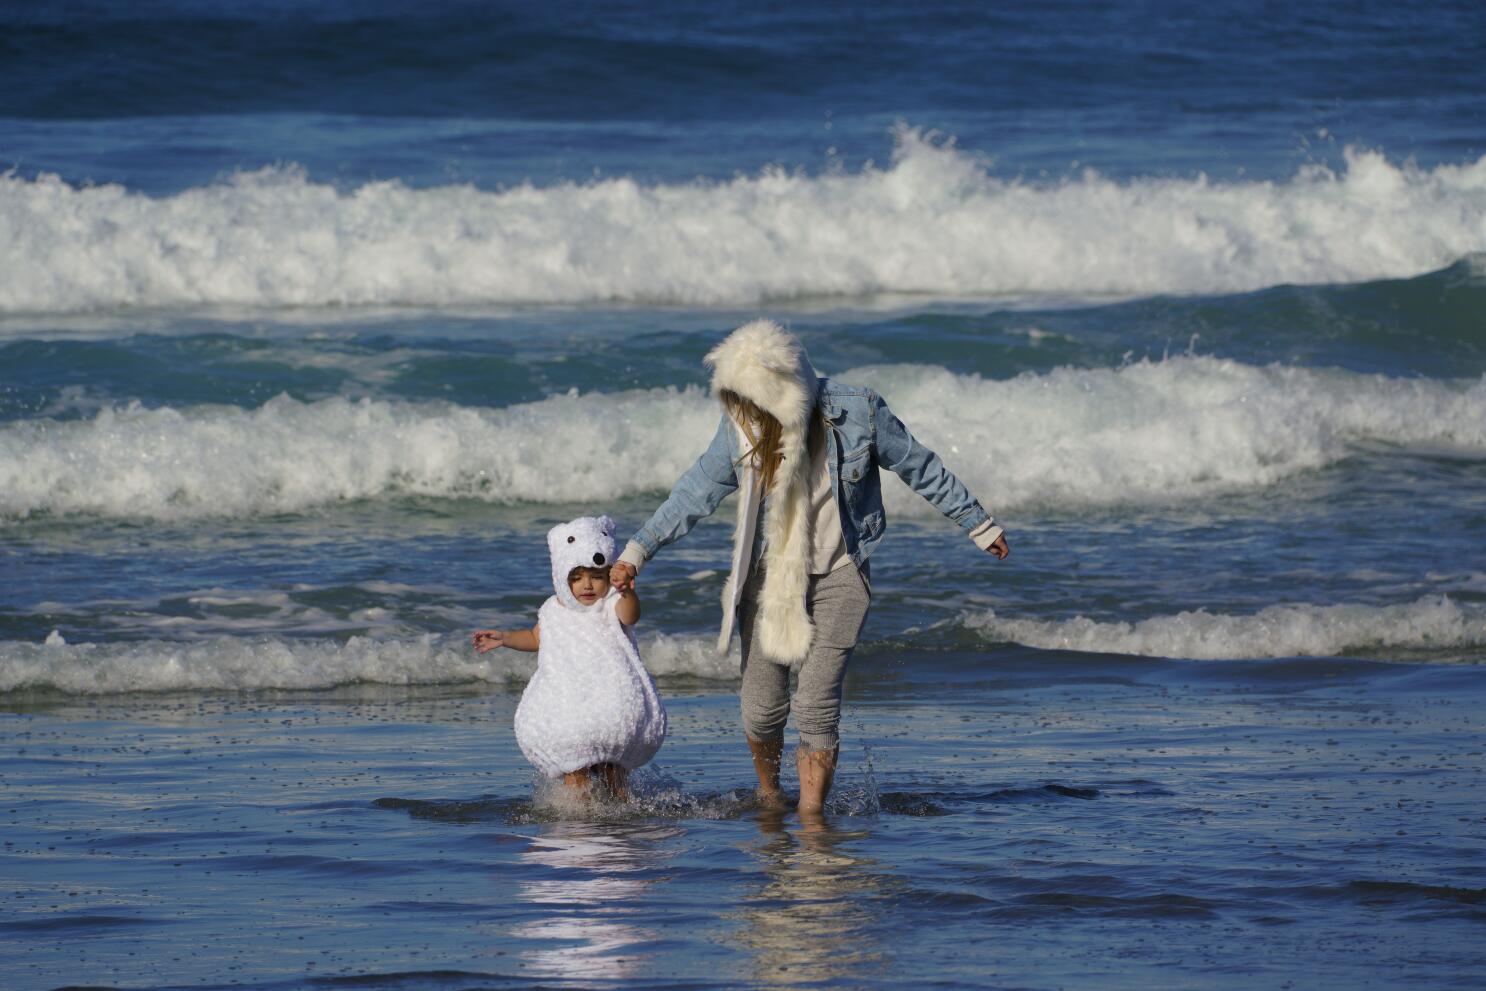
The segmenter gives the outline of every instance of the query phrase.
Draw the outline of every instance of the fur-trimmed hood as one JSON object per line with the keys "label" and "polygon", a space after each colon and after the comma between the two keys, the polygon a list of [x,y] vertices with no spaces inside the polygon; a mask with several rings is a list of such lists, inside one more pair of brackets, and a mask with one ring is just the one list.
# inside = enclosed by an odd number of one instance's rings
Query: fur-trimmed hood
{"label": "fur-trimmed hood", "polygon": [[[718,647],[725,650],[731,634],[742,589],[751,569],[754,537],[763,498],[768,497],[768,510],[763,517],[764,574],[755,624],[756,642],[764,658],[790,665],[806,658],[814,635],[806,604],[813,525],[808,508],[809,476],[808,435],[820,383],[799,341],[773,321],[758,320],[738,328],[704,358],[713,371],[712,385],[715,395],[727,390],[747,399],[779,421],[781,464],[768,494],[761,491],[758,475],[747,458],[738,463],[739,496],[732,569],[723,595],[724,617]],[[750,444],[739,426],[737,450],[746,450]]]}
{"label": "fur-trimmed hood", "polygon": [[818,378],[801,343],[774,321],[760,319],[741,326],[710,351],[703,361],[713,370],[712,387],[715,395],[727,390],[749,400],[779,420],[785,431],[804,431],[815,403]]}

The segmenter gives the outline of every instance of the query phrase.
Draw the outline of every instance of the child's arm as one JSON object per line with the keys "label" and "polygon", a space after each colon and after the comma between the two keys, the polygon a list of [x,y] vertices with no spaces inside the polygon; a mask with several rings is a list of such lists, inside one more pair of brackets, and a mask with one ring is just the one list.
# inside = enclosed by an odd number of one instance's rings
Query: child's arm
{"label": "child's arm", "polygon": [[626,626],[634,626],[640,618],[641,612],[640,601],[632,583],[625,590],[620,592],[615,607],[615,613],[620,622]]}
{"label": "child's arm", "polygon": [[529,630],[517,630],[505,631],[494,629],[477,631],[473,638],[474,648],[482,654],[502,646],[522,651],[533,652],[539,650],[540,623]]}

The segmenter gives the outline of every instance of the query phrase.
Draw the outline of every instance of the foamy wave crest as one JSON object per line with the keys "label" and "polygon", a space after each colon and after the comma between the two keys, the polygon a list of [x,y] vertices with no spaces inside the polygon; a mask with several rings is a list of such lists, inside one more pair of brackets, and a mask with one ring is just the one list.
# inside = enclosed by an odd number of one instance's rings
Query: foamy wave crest
{"label": "foamy wave crest", "polygon": [[736,681],[741,679],[741,657],[738,642],[735,637],[728,653],[719,653],[716,648],[716,636],[712,634],[700,635],[671,635],[658,633],[640,636],[640,653],[647,670],[656,677],[695,678],[713,681]]}
{"label": "foamy wave crest", "polygon": [[[506,502],[592,502],[666,491],[706,446],[716,426],[719,408],[700,389],[665,389],[553,396],[538,402],[494,409],[396,401],[329,399],[307,404],[282,396],[259,408],[106,409],[89,420],[27,420],[0,426],[0,518],[72,514],[161,519],[248,515],[302,510],[346,500],[415,495]],[[1486,454],[1486,380],[1451,382],[1277,366],[1259,367],[1209,357],[1183,357],[1110,369],[1062,369],[998,382],[919,365],[875,366],[845,372],[841,379],[877,386],[919,437],[995,509],[1171,502],[1265,487],[1345,458],[1361,443],[1449,448],[1475,456]],[[884,485],[891,513],[933,513],[902,485]]]}
{"label": "foamy wave crest", "polygon": [[1287,182],[1212,183],[1204,178],[1113,181],[1091,172],[1056,184],[995,178],[980,156],[903,128],[889,167],[815,176],[776,170],[727,182],[645,186],[627,178],[490,191],[465,186],[415,190],[393,180],[342,191],[291,168],[241,174],[219,184],[156,199],[115,185],[73,187],[54,176],[0,175],[0,313],[70,313],[131,307],[389,305],[441,306],[612,301],[709,306],[826,295],[923,294],[1231,292],[1287,282],[1339,282],[1419,275],[1486,248],[1486,160],[1425,170],[1366,151],[1349,151],[1344,171],[1307,168]]}
{"label": "foamy wave crest", "polygon": [[992,611],[966,617],[966,625],[991,641],[1019,643],[1037,648],[1211,660],[1355,654],[1394,656],[1437,656],[1442,653],[1461,652],[1462,659],[1486,662],[1486,608],[1441,597],[1421,599],[1413,603],[1380,606],[1349,604],[1326,606],[1303,604],[1269,606],[1252,615],[1215,615],[1202,610],[1155,617],[1138,622],[1100,622],[1083,617],[1054,621],[1000,617]]}
{"label": "foamy wave crest", "polygon": [[296,511],[339,501],[401,495],[539,502],[591,501],[598,492],[609,498],[668,488],[710,440],[719,416],[715,403],[695,388],[640,390],[617,394],[563,395],[512,407],[493,409],[336,398],[307,404],[282,396],[253,411],[230,407],[147,409],[137,405],[103,411],[89,421],[28,420],[0,428],[0,516],[23,517],[37,512],[165,519]]}
{"label": "foamy wave crest", "polygon": [[[1043,375],[1027,373],[1008,381],[990,381],[917,364],[854,369],[850,378],[879,388],[918,437],[935,450],[972,489],[1000,507],[1161,504],[1268,487],[1297,474],[1335,464],[1366,442],[1404,447],[1441,446],[1476,455],[1486,454],[1486,378],[1453,383],[1281,366],[1262,367],[1202,356],[1132,364],[1118,369],[1058,369]],[[885,486],[890,511],[925,513],[924,505],[900,485]]]}
{"label": "foamy wave crest", "polygon": [[[350,684],[426,685],[480,682],[520,684],[530,678],[536,667],[535,654],[501,650],[477,656],[463,636],[428,635],[398,641],[353,636],[344,642],[305,639],[224,637],[192,642],[159,641],[68,644],[55,634],[44,643],[0,642],[0,692],[51,690],[74,694],[102,695],[141,692],[286,689],[315,690]],[[738,679],[738,659],[708,649],[713,639],[659,636],[643,639],[641,647],[646,666],[658,677],[686,677],[728,681]]]}

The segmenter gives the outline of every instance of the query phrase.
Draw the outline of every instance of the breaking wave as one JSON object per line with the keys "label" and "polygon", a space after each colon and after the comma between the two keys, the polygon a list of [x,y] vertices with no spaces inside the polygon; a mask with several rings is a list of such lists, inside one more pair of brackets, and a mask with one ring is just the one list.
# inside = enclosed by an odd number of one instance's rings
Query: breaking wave
{"label": "breaking wave", "polygon": [[[221,636],[183,641],[152,640],[69,644],[55,632],[43,643],[0,641],[0,692],[47,691],[85,695],[207,691],[320,690],[355,684],[406,686],[480,683],[519,686],[535,672],[535,655],[505,650],[476,656],[464,634],[389,638],[353,636],[344,641],[276,636]],[[965,614],[961,624],[988,642],[1014,642],[1041,649],[1207,660],[1356,656],[1395,660],[1486,662],[1486,605],[1434,597],[1395,605],[1273,605],[1251,615],[1224,615],[1201,610],[1131,622],[1101,622],[1083,617],[1061,620],[1004,617],[990,611]],[[737,641],[729,653],[718,654],[712,633],[697,635],[651,634],[640,639],[645,665],[657,678],[730,682],[739,680]]]}
{"label": "breaking wave", "polygon": [[[318,639],[225,637],[183,642],[156,640],[128,642],[67,644],[56,632],[44,643],[0,642],[0,691],[49,690],[71,694],[106,695],[140,692],[269,690],[316,690],[361,683],[401,686],[472,683],[524,683],[536,669],[536,655],[503,650],[477,656],[464,636],[425,635],[417,638],[388,640],[354,636],[343,642]],[[642,637],[641,649],[647,667],[655,676],[730,681],[738,679],[738,657],[715,652],[715,638],[660,635]]]}
{"label": "breaking wave", "polygon": [[[282,396],[256,409],[222,406],[175,408],[109,407],[84,420],[32,419],[0,425],[0,519],[80,514],[116,518],[165,520],[297,512],[352,500],[406,497],[466,498],[498,503],[582,503],[602,492],[606,501],[666,491],[705,447],[718,423],[717,404],[695,387],[561,395],[501,409],[341,397],[306,403]],[[1486,454],[1486,380],[1397,379],[1332,370],[1250,365],[1207,357],[1182,357],[1109,369],[1062,369],[998,381],[922,365],[871,366],[840,376],[882,389],[898,414],[994,509],[1182,502],[1216,494],[1257,490],[1349,457],[1360,444],[1451,449],[1475,458]],[[933,512],[901,485],[885,485],[890,513],[924,515]]]}
{"label": "breaking wave", "polygon": [[1223,615],[1200,610],[1130,622],[1100,622],[1081,616],[1064,620],[1039,620],[997,616],[993,611],[966,616],[965,624],[992,642],[1014,642],[1037,648],[1207,660],[1272,658],[1301,656],[1328,657],[1346,654],[1428,655],[1435,659],[1442,653],[1462,654],[1476,661],[1486,661],[1486,606],[1429,596],[1411,603],[1387,605],[1340,604],[1336,605],[1286,604],[1269,606],[1252,615]]}
{"label": "breaking wave", "polygon": [[1143,178],[1118,183],[1090,171],[1058,183],[997,178],[982,157],[919,131],[900,129],[891,163],[853,173],[811,175],[775,170],[722,182],[646,186],[628,178],[487,190],[466,186],[417,189],[392,180],[346,189],[314,181],[293,166],[237,175],[217,184],[156,198],[117,185],[73,186],[52,175],[0,177],[0,314],[93,312],[130,308],[389,306],[625,303],[736,306],[769,300],[899,293],[933,295],[1223,293],[1293,282],[1348,282],[1422,274],[1486,249],[1486,161],[1424,169],[1352,149],[1341,172],[1310,166],[1285,182],[1214,183],[1204,178]]}

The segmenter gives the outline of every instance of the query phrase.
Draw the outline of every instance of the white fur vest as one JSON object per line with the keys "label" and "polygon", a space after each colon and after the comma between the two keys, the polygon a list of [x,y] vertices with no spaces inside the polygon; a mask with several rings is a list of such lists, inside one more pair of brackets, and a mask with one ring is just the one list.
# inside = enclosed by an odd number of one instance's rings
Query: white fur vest
{"label": "white fur vest", "polygon": [[[732,569],[723,594],[724,615],[719,650],[727,650],[743,585],[748,576],[759,506],[764,495],[770,495],[769,511],[764,518],[765,568],[755,627],[756,642],[765,658],[788,665],[806,658],[815,632],[806,608],[810,552],[814,537],[808,505],[809,479],[808,433],[819,382],[800,343],[773,321],[758,320],[738,328],[708,354],[705,361],[713,370],[712,387],[715,395],[726,389],[753,402],[780,422],[783,461],[776,472],[771,493],[761,493],[758,475],[748,458],[736,466],[739,480],[738,519],[735,531]],[[739,426],[737,450],[748,451],[752,446]]]}

